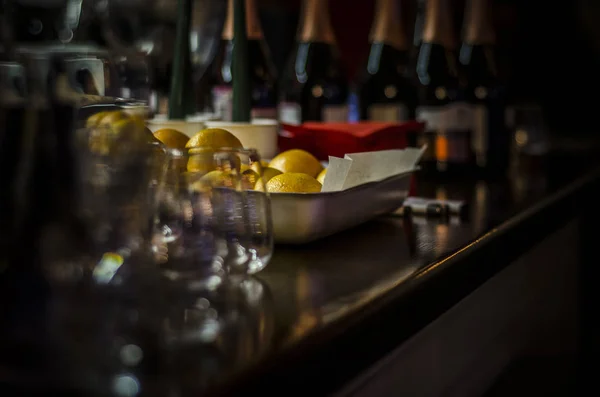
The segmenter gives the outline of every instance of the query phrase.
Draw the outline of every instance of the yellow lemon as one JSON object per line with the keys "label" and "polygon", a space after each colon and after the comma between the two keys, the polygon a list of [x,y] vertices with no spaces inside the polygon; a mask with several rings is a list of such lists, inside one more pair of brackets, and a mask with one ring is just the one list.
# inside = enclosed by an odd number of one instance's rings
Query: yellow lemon
{"label": "yellow lemon", "polygon": [[187,165],[187,170],[191,172],[201,172],[205,173],[215,170],[240,173],[250,168],[244,168],[241,163],[241,160],[237,154],[224,152],[215,152],[209,148],[195,148],[189,150],[188,155],[189,157]]}
{"label": "yellow lemon", "polygon": [[186,148],[190,148],[207,147],[215,149],[222,148],[244,148],[238,138],[228,131],[218,128],[209,128],[200,131],[193,136],[186,144]]}
{"label": "yellow lemon", "polygon": [[109,112],[103,111],[105,112],[102,112],[96,113],[86,119],[86,127],[89,128],[97,126],[100,122],[102,118],[106,116]]}
{"label": "yellow lemon", "polygon": [[136,148],[136,150],[148,144],[151,139],[147,134],[147,129],[143,120],[135,117],[123,119],[112,124],[113,135],[114,133],[119,139],[119,145],[132,145],[128,149]]}
{"label": "yellow lemon", "polygon": [[[136,118],[125,118],[113,122],[109,124],[101,125],[90,130],[89,143],[91,151],[97,154],[107,155],[120,150],[130,150],[134,147],[140,148],[143,145],[147,145],[152,140],[148,134],[143,121]],[[108,116],[105,116],[100,123],[102,124]]]}
{"label": "yellow lemon", "polygon": [[164,148],[166,145],[154,136],[154,135],[149,128],[146,127],[145,130],[145,134],[149,143],[153,143],[158,145],[159,146]]}
{"label": "yellow lemon", "polygon": [[186,145],[189,140],[189,137],[183,133],[175,129],[165,128],[166,129],[161,129],[154,132],[154,136],[165,145],[170,148],[178,149],[182,150],[186,148]]}
{"label": "yellow lemon", "polygon": [[321,164],[312,154],[300,149],[293,149],[281,153],[271,160],[269,167],[277,169],[284,173],[303,173],[315,178],[316,178],[323,168]]}
{"label": "yellow lemon", "polygon": [[260,178],[259,174],[254,171],[255,170],[249,169],[243,172],[242,171],[241,180],[242,188],[246,190],[250,190],[254,189],[255,185],[259,182]]}
{"label": "yellow lemon", "polygon": [[[259,173],[261,172],[261,168],[262,169],[264,173],[264,169],[268,167],[269,167],[269,162],[264,160],[260,160],[260,162],[253,162],[250,167],[252,169],[256,172]],[[260,168],[259,166],[260,164]]]}
{"label": "yellow lemon", "polygon": [[116,134],[137,134],[147,139],[147,129],[143,121],[139,119],[135,118],[127,118],[125,119],[121,119],[111,124],[110,129]]}
{"label": "yellow lemon", "polygon": [[237,182],[235,177],[230,173],[216,170],[209,172],[197,180],[195,174],[187,173],[188,181],[196,180],[193,182],[191,182],[189,186],[192,191],[203,192],[207,192],[214,188],[222,187],[233,188],[237,188]]}
{"label": "yellow lemon", "polygon": [[324,168],[319,174],[316,179],[322,184],[323,184],[327,173],[327,168]]}
{"label": "yellow lemon", "polygon": [[230,188],[236,187],[236,178],[230,173],[222,171],[216,170],[208,173],[198,180],[212,187],[232,187]]}
{"label": "yellow lemon", "polygon": [[195,149],[189,151],[189,158],[187,164],[187,170],[190,172],[196,172],[207,173],[214,170],[215,168],[213,156],[214,156],[214,152],[211,150],[207,150]]}
{"label": "yellow lemon", "polygon": [[282,174],[282,172],[276,169],[268,167],[266,167],[262,169],[263,173],[262,177],[266,184],[266,182],[267,182],[274,177],[278,175]]}
{"label": "yellow lemon", "polygon": [[266,184],[267,191],[271,193],[313,193],[320,192],[322,185],[313,177],[309,175],[301,173],[293,173],[289,172],[278,175],[269,180]]}
{"label": "yellow lemon", "polygon": [[120,121],[131,119],[129,115],[122,111],[111,111],[109,112],[105,112],[105,115],[99,119],[96,125],[99,126],[110,126]]}
{"label": "yellow lemon", "polygon": [[261,179],[258,179],[254,187],[254,190],[261,191],[265,192],[264,188],[264,184],[266,183],[274,177],[282,174],[281,171],[274,169],[275,168],[265,167],[267,168],[263,168],[263,175]]}

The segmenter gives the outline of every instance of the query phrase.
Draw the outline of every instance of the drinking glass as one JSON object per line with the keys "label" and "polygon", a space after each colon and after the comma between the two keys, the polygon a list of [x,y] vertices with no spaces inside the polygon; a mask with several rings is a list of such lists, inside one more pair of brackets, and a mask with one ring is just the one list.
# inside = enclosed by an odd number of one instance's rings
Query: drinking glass
{"label": "drinking glass", "polygon": [[255,150],[224,148],[220,149],[194,148],[185,151],[169,150],[168,169],[164,187],[161,191],[154,247],[164,275],[173,280],[213,280],[208,284],[214,284],[217,276],[221,279],[224,274],[242,274],[255,273],[263,269],[271,258],[273,245],[271,211],[268,193],[260,190],[262,186],[262,165]]}
{"label": "drinking glass", "polygon": [[69,142],[75,148],[78,166],[73,178],[77,187],[77,197],[65,218],[46,231],[42,246],[45,272],[53,291],[49,306],[50,335],[60,357],[68,368],[65,381],[86,395],[116,395],[153,379],[143,377],[147,370],[157,366],[155,353],[157,332],[165,303],[160,290],[160,274],[150,255],[156,207],[165,171],[166,154],[160,145],[152,144],[142,121],[133,119],[118,125],[77,130],[74,142]]}
{"label": "drinking glass", "polygon": [[517,152],[532,156],[541,156],[548,152],[549,143],[547,127],[544,120],[544,116],[541,107],[536,105],[526,106],[523,105],[510,108],[508,113],[509,117],[509,121],[512,125],[514,130],[514,135],[513,137]]}
{"label": "drinking glass", "polygon": [[212,186],[208,181],[201,181],[203,174],[195,171],[187,171],[188,157],[187,151],[167,149],[167,165],[162,188],[159,189],[158,206],[153,244],[154,253],[164,277],[172,281],[181,282],[192,288],[211,288],[219,284],[225,275],[225,269],[217,254],[218,245],[215,230],[215,219],[213,215]]}
{"label": "drinking glass", "polygon": [[165,156],[160,148],[152,145],[141,121],[132,120],[117,127],[107,126],[81,129],[76,132],[73,145],[77,166],[72,177],[76,186],[76,197],[69,210],[69,217],[53,225],[45,234],[42,245],[46,275],[56,284],[71,284],[83,281],[87,283],[120,285],[128,277],[135,279],[138,274],[143,280],[157,274],[150,257],[153,228],[152,221],[155,215],[158,191],[161,187]]}
{"label": "drinking glass", "polygon": [[214,195],[216,206],[217,223],[220,239],[227,249],[223,257],[230,274],[254,274],[265,268],[271,258],[273,249],[273,231],[270,201],[263,178],[263,164],[256,150],[252,149],[230,149],[224,148],[216,151],[213,156],[215,168],[231,175],[238,175],[239,184],[235,188],[219,186],[214,191]]}

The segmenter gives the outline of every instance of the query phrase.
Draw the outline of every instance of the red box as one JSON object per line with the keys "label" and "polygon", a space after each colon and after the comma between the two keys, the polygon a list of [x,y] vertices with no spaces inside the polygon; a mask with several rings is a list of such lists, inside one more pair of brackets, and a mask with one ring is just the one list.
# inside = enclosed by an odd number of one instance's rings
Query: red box
{"label": "red box", "polygon": [[321,123],[311,122],[300,125],[291,125],[283,124],[278,144],[280,152],[291,149],[302,149],[311,153],[321,160],[327,160],[329,156],[343,157],[345,154],[392,149],[402,149],[408,146],[411,136],[419,133],[424,129],[425,123],[414,121],[402,123],[370,122],[346,123]]}
{"label": "red box", "polygon": [[[407,147],[411,141],[416,143],[416,136],[422,132],[425,126],[424,122],[411,121],[400,123],[378,122],[338,123],[328,123],[308,122],[301,125],[293,125],[283,124],[278,143],[279,151],[281,152],[292,149],[303,149],[315,155],[319,160],[327,161],[329,156],[342,157],[346,154],[394,149],[402,149]],[[413,176],[410,195],[414,193],[415,182]]]}

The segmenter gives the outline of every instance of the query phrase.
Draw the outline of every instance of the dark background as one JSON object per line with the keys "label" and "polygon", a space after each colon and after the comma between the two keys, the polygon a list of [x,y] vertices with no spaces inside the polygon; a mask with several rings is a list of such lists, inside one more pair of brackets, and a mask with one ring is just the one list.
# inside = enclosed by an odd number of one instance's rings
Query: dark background
{"label": "dark background", "polygon": [[[564,136],[596,137],[596,115],[598,104],[595,94],[600,93],[599,64],[600,48],[600,2],[592,0],[558,1],[553,2],[537,0],[494,0],[494,20],[498,36],[499,49],[512,85],[532,96],[541,103],[552,132]],[[375,0],[330,0],[332,21],[340,49],[350,77],[354,76],[364,61],[369,49],[368,36],[374,12]],[[281,70],[293,46],[300,5],[300,0],[260,0],[259,5],[261,18],[267,41],[277,68]],[[418,0],[401,1],[402,15],[407,33],[412,37],[414,32],[414,23],[417,12]],[[465,0],[453,0],[456,35],[460,36]]]}

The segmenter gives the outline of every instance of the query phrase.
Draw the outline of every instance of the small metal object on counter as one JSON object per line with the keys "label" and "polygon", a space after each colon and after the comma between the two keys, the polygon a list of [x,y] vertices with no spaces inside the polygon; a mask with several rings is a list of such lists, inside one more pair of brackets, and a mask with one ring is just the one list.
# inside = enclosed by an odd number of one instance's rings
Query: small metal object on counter
{"label": "small metal object on counter", "polygon": [[468,207],[464,201],[460,200],[442,200],[417,197],[410,197],[405,200],[403,207],[398,214],[406,216],[413,215],[418,215],[430,217],[443,217],[454,216],[465,217],[467,213]]}

